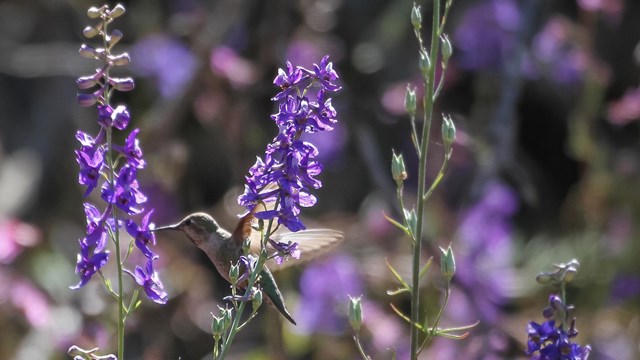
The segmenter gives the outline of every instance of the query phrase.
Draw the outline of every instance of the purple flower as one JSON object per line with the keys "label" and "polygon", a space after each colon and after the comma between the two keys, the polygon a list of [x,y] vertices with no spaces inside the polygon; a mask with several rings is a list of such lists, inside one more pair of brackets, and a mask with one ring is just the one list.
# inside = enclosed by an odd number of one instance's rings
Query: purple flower
{"label": "purple flower", "polygon": [[138,285],[142,286],[148,297],[155,302],[161,304],[165,304],[168,296],[164,289],[157,273],[153,268],[153,261],[148,259],[146,266],[146,271],[139,266],[136,266],[134,274],[127,270],[124,270],[133,277]]}
{"label": "purple flower", "polygon": [[278,69],[278,74],[274,80],[273,83],[281,89],[282,91],[277,94],[272,100],[279,100],[286,97],[290,95],[296,96],[299,89],[294,86],[301,82],[303,78],[301,68],[295,67],[288,61],[286,63],[287,70],[286,72],[282,69]]}
{"label": "purple flower", "polygon": [[[570,341],[577,336],[578,332],[575,327],[575,317],[568,321],[569,313],[572,306],[566,306],[557,295],[552,295],[549,300],[550,306],[543,311],[544,316],[549,318],[555,315],[560,315],[560,321],[553,320],[549,320],[541,324],[532,321],[528,324],[527,329],[528,338],[526,355],[531,355],[531,359],[542,360],[585,360],[587,359],[591,349],[589,345],[583,347]],[[553,308],[553,312],[548,310]]]}
{"label": "purple flower", "polygon": [[284,260],[290,256],[296,259],[300,259],[301,252],[299,248],[298,243],[289,241],[288,243],[281,242],[277,242],[271,239],[268,239],[269,243],[273,246],[276,251],[274,255],[275,260],[277,264],[281,264]]}
{"label": "purple flower", "polygon": [[101,269],[108,261],[109,252],[107,251],[90,254],[89,247],[84,244],[80,240],[81,251],[77,258],[76,272],[80,277],[80,282],[76,285],[71,287],[71,289],[77,289],[85,285],[97,271]]}
{"label": "purple flower", "polygon": [[151,210],[143,217],[142,222],[140,227],[134,221],[130,219],[126,220],[126,229],[129,234],[135,239],[135,244],[139,249],[149,260],[154,260],[159,257],[148,247],[149,243],[155,245],[155,235],[149,229],[149,222],[151,215],[155,211]]}
{"label": "purple flower", "polygon": [[[325,55],[319,66],[315,64],[313,71],[298,67],[294,68],[292,64],[287,62],[287,71],[280,69],[274,83],[282,89],[272,100],[279,102],[278,113],[271,116],[280,129],[279,133],[267,147],[263,158],[258,158],[256,162],[250,169],[244,194],[239,196],[238,202],[250,212],[260,203],[275,203],[275,208],[257,212],[255,216],[261,219],[278,219],[278,223],[293,231],[306,229],[299,217],[301,207],[311,207],[318,201],[310,192],[310,188],[317,189],[321,187],[321,182],[315,178],[322,170],[322,166],[316,159],[319,150],[309,142],[299,140],[303,133],[313,133],[332,130],[337,113],[331,104],[331,99],[325,99],[326,91],[336,91],[341,88],[334,82],[339,78]],[[320,87],[315,100],[299,94],[307,94],[313,85]]]}
{"label": "purple flower", "polygon": [[334,82],[339,78],[338,75],[333,68],[333,63],[329,61],[329,55],[323,57],[319,65],[315,64],[313,65],[314,69],[313,72],[303,68],[301,70],[304,72],[309,74],[311,78],[317,79],[321,84],[324,89],[331,91],[337,91],[342,88]]}
{"label": "purple flower", "polygon": [[140,130],[141,129],[135,128],[126,139],[124,147],[115,145],[114,144],[113,148],[123,154],[128,164],[135,168],[140,169],[144,168],[146,164],[145,160],[143,158],[143,154],[141,149],[139,145],[139,141],[136,137]]}
{"label": "purple flower", "polygon": [[[153,210],[148,211],[143,218],[140,226],[128,216],[139,214],[145,210],[141,205],[147,201],[147,197],[141,192],[136,178],[138,169],[144,168],[146,164],[137,136],[140,130],[135,128],[127,137],[123,145],[117,145],[113,143],[117,130],[126,130],[131,120],[130,114],[125,105],[120,105],[114,108],[109,101],[114,91],[129,91],[134,89],[134,80],[129,77],[117,78],[110,76],[109,68],[126,65],[130,60],[128,53],[112,54],[113,37],[122,37],[122,32],[114,30],[108,34],[100,29],[104,29],[104,22],[113,20],[112,15],[121,14],[123,10],[119,4],[114,14],[106,7],[100,8],[99,24],[87,28],[84,33],[90,38],[96,35],[111,46],[103,47],[92,47],[83,43],[80,49],[80,55],[87,58],[94,59],[101,63],[93,75],[83,76],[77,79],[77,85],[82,90],[91,91],[87,94],[78,93],[78,99],[82,105],[90,106],[97,103],[97,121],[100,126],[98,134],[94,137],[81,131],[76,131],[76,138],[80,144],[80,149],[75,151],[77,161],[80,166],[79,183],[87,187],[85,197],[101,184],[101,197],[106,203],[102,211],[92,204],[85,203],[84,208],[87,224],[85,237],[80,240],[80,253],[77,261],[76,272],[80,277],[80,283],[74,289],[81,287],[108,262],[109,251],[104,250],[108,243],[107,237],[117,234],[123,226],[134,239],[136,245],[148,260],[146,273],[138,266],[135,275],[130,273],[152,299],[157,302],[166,302],[166,294],[162,292],[162,285],[153,269],[151,260],[158,258],[149,247],[155,243],[154,235],[149,231],[150,218]],[[169,72],[173,74],[176,68],[186,69],[186,64],[181,64],[179,68],[173,67]],[[117,236],[113,241],[119,241]],[[175,61],[175,57],[168,60]],[[125,213],[123,217],[120,211]]]}
{"label": "purple flower", "polygon": [[125,105],[121,105],[114,109],[110,106],[102,105],[98,105],[98,123],[103,127],[114,127],[120,130],[124,130],[128,126],[130,119],[130,115]]}
{"label": "purple flower", "polygon": [[453,35],[454,41],[459,50],[456,60],[461,68],[471,70],[498,69],[503,65],[506,57],[515,45],[517,29],[520,23],[520,15],[516,3],[512,0],[484,0],[476,2],[467,9]]}
{"label": "purple flower", "polygon": [[100,172],[105,164],[104,159],[104,151],[99,147],[97,148],[88,148],[75,151],[76,155],[76,160],[80,166],[78,182],[82,185],[86,186],[87,188],[84,194],[85,197],[89,195],[98,184],[100,177]]}
{"label": "purple flower", "polygon": [[102,199],[107,202],[116,206],[130,215],[138,214],[143,211],[138,206],[147,201],[147,199],[143,193],[138,190],[138,183],[136,179],[137,170],[134,168],[125,164],[120,170],[113,186],[107,182],[102,186]]}
{"label": "purple flower", "polygon": [[325,260],[315,262],[307,267],[300,278],[300,284],[301,296],[296,317],[299,321],[299,330],[306,333],[316,332],[329,333],[342,333],[348,324],[347,313],[343,306],[348,303],[348,295],[359,294],[364,290],[357,266],[353,259],[345,255],[335,255]]}
{"label": "purple flower", "polygon": [[132,56],[138,59],[133,65],[133,71],[143,76],[148,76],[154,78],[159,88],[160,95],[164,98],[173,98],[182,91],[187,83],[193,75],[196,65],[196,60],[192,52],[182,42],[163,35],[159,35],[155,34],[147,37],[136,43],[132,49]]}
{"label": "purple flower", "polygon": [[106,244],[107,236],[103,214],[94,206],[86,202],[84,205],[87,223],[86,232],[87,236],[82,241],[84,245],[94,247],[94,252],[99,252],[103,250]]}

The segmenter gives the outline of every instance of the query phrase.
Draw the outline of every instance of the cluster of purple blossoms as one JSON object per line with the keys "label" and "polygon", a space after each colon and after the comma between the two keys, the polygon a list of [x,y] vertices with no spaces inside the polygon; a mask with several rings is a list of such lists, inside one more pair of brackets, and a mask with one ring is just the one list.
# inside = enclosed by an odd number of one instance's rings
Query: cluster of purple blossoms
{"label": "cluster of purple blossoms", "polygon": [[591,349],[589,345],[581,346],[571,342],[571,339],[577,336],[578,332],[575,326],[575,319],[572,315],[574,311],[574,307],[565,305],[557,295],[551,295],[549,301],[549,306],[543,310],[543,314],[545,318],[550,319],[540,324],[532,321],[528,325],[528,346],[527,355],[532,355],[531,360],[587,360]]}
{"label": "cluster of purple blossoms", "polygon": [[125,105],[113,107],[108,102],[114,90],[129,91],[134,88],[133,79],[110,77],[109,70],[114,67],[126,65],[130,61],[128,53],[112,55],[111,49],[122,37],[122,33],[117,30],[107,33],[107,25],[124,13],[124,8],[119,4],[110,10],[106,5],[100,8],[91,8],[88,12],[89,17],[101,19],[97,25],[88,27],[83,32],[88,39],[99,35],[104,41],[104,47],[93,48],[83,43],[79,51],[83,57],[98,60],[101,64],[94,75],[81,77],[77,81],[78,87],[83,90],[96,89],[89,93],[78,93],[78,102],[85,107],[97,104],[99,131],[96,137],[77,130],[76,137],[81,147],[75,151],[79,168],[79,183],[86,187],[85,197],[89,196],[99,186],[101,198],[106,204],[102,211],[89,202],[83,203],[87,221],[86,236],[80,240],[80,252],[77,259],[76,272],[80,278],[80,282],[71,288],[77,289],[83,286],[108,262],[110,253],[106,248],[108,235],[115,237],[120,228],[124,228],[132,237],[135,244],[147,260],[144,269],[138,265],[133,272],[124,269],[144,290],[150,299],[158,303],[166,303],[167,295],[152,264],[158,257],[149,246],[155,243],[155,238],[149,227],[152,209],[146,212],[139,226],[130,216],[141,214],[145,211],[143,205],[147,200],[146,196],[140,191],[137,176],[138,170],[143,169],[146,165],[137,137],[140,129],[132,129],[122,146],[112,144],[111,140],[113,129],[124,131],[130,123],[130,115]]}
{"label": "cluster of purple blossoms", "polygon": [[[259,219],[267,220],[278,218],[278,225],[283,225],[293,232],[306,229],[299,217],[301,207],[312,207],[316,202],[316,197],[311,194],[309,190],[320,188],[322,184],[316,177],[322,170],[322,164],[317,160],[318,150],[313,144],[300,140],[301,134],[331,131],[336,121],[336,111],[326,93],[338,91],[341,87],[335,83],[338,77],[327,55],[319,64],[314,64],[313,70],[293,66],[290,62],[286,62],[287,70],[280,69],[273,83],[282,90],[272,100],[278,103],[278,113],[271,116],[279,128],[279,133],[267,147],[264,158],[258,157],[256,162],[250,169],[246,179],[245,192],[238,197],[238,202]],[[293,244],[278,244],[283,250],[291,250],[289,255],[296,254],[297,247]],[[259,204],[274,205],[267,210],[255,211]],[[310,91],[319,88],[316,93]]]}

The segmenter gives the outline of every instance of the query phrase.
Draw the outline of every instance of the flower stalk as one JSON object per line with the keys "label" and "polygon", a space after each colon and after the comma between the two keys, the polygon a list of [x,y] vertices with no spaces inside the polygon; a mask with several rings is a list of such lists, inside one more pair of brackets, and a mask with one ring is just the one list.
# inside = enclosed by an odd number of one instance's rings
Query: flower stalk
{"label": "flower stalk", "polygon": [[[111,68],[126,65],[131,61],[127,53],[115,54],[111,51],[124,35],[118,30],[110,30],[108,25],[125,13],[125,8],[119,4],[110,9],[107,5],[89,8],[87,14],[89,18],[98,20],[97,24],[84,29],[83,34],[88,38],[101,37],[101,48],[82,44],[79,51],[80,55],[100,63],[94,74],[77,78],[77,85],[83,92],[78,93],[78,103],[83,106],[97,105],[99,132],[95,137],[79,130],[75,135],[81,146],[76,152],[76,159],[80,167],[79,183],[87,188],[83,196],[88,197],[96,188],[100,187],[100,197],[105,203],[102,211],[88,201],[84,205],[87,222],[86,237],[79,241],[80,247],[76,269],[81,281],[71,289],[78,289],[86,284],[96,273],[100,275],[109,293],[116,298],[118,309],[117,340],[117,358],[124,359],[124,330],[126,319],[141,303],[138,299],[139,289],[134,290],[127,305],[125,305],[124,274],[128,274],[145,292],[150,299],[157,303],[164,304],[168,297],[152,264],[159,256],[152,251],[149,245],[155,245],[155,238],[151,230],[150,217],[154,209],[147,209],[139,227],[132,217],[145,212],[144,204],[148,198],[138,189],[137,172],[146,166],[137,136],[140,129],[132,129],[122,146],[114,143],[114,130],[124,131],[130,123],[130,115],[126,105],[112,106],[111,99],[114,91],[131,91],[134,87],[134,79],[113,77],[110,73]],[[106,249],[108,236],[114,245],[117,273],[117,290],[112,289],[111,280],[103,275],[101,269],[109,260],[110,251]],[[136,265],[133,272],[124,266],[135,244],[146,260],[144,268]],[[131,241],[128,247],[123,246],[120,231],[123,227],[130,234]]]}

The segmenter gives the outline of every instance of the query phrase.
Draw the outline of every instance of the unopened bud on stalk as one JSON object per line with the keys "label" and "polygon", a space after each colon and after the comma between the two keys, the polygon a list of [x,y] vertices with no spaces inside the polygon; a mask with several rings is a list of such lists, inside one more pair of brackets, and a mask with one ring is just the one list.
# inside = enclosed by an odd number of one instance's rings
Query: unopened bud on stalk
{"label": "unopened bud on stalk", "polygon": [[416,107],[417,107],[416,102],[417,104],[416,95],[416,90],[415,88],[411,89],[411,88],[408,84],[407,86],[405,96],[404,105],[406,112],[413,118],[415,117]]}
{"label": "unopened bud on stalk", "polygon": [[363,317],[361,301],[361,297],[354,298],[349,295],[349,311],[348,315],[350,324],[352,328],[355,332],[359,332],[363,322]]}

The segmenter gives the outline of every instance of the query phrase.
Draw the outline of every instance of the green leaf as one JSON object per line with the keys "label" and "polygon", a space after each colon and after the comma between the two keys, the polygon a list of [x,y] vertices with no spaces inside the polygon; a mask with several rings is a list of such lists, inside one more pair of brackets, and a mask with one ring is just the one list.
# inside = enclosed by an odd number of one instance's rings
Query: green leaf
{"label": "green leaf", "polygon": [[401,230],[408,236],[411,238],[412,238],[412,236],[408,229],[403,225],[392,218],[383,213],[383,215],[387,221],[388,221],[395,226]]}
{"label": "green leaf", "polygon": [[394,276],[401,284],[406,290],[406,291],[411,292],[411,287],[406,283],[402,277],[393,267],[389,262],[388,259],[385,259],[387,266]]}
{"label": "green leaf", "polygon": [[433,257],[430,257],[426,264],[423,267],[420,271],[419,273],[419,277],[421,280],[425,273],[429,270],[429,269],[433,261]]}
{"label": "green leaf", "polygon": [[405,288],[399,288],[395,290],[387,290],[387,295],[392,296],[393,296],[405,293],[409,293],[411,292],[409,289]]}

